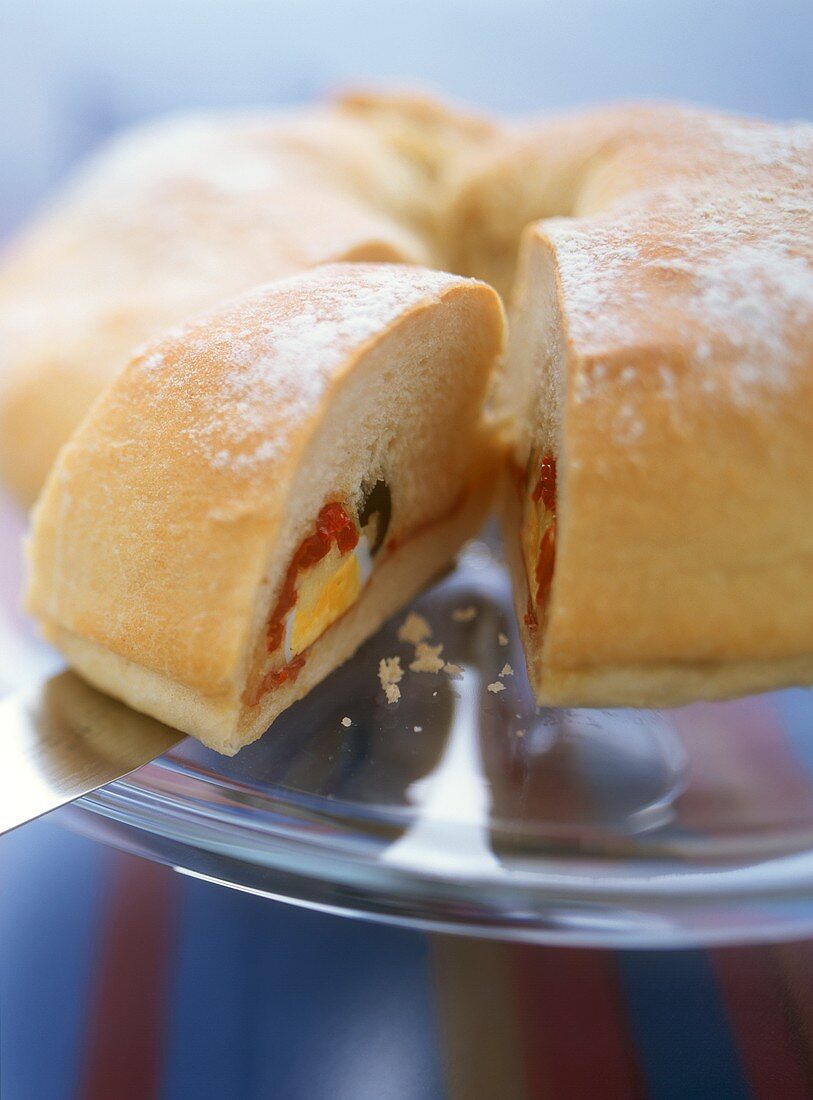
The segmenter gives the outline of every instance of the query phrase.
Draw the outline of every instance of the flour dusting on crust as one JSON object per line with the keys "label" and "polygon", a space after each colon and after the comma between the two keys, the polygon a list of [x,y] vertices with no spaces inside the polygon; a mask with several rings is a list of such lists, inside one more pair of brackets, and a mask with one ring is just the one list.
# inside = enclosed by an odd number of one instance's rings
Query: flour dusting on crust
{"label": "flour dusting on crust", "polygon": [[[182,441],[214,468],[245,476],[271,463],[287,450],[292,434],[315,413],[327,387],[348,356],[413,308],[436,301],[456,279],[444,273],[413,269],[378,264],[374,265],[333,265],[258,288],[180,329],[137,364],[137,369],[149,373],[153,399],[161,402],[164,391],[187,395],[194,413],[179,430]],[[200,370],[200,359],[217,359],[219,370]]]}
{"label": "flour dusting on crust", "polygon": [[[643,131],[632,138],[619,183],[614,176],[602,206],[601,188],[593,194],[592,216],[548,219],[541,228],[554,246],[560,283],[564,335],[575,358],[571,376],[573,400],[604,402],[612,390],[616,438],[625,445],[646,438],[647,421],[637,410],[637,396],[655,394],[670,402],[680,398],[682,377],[693,376],[692,387],[733,406],[755,403],[793,387],[809,368],[809,335],[813,321],[813,129],[804,123],[778,126],[732,116],[713,116],[689,110],[672,112],[674,131],[669,137],[642,114]],[[639,158],[646,167],[636,175]]]}
{"label": "flour dusting on crust", "polygon": [[779,168],[792,170],[803,167],[804,158],[810,154],[811,128],[808,123],[796,122],[785,125],[767,124],[752,120],[709,116],[704,121],[705,126],[719,141],[725,151],[752,168]]}
{"label": "flour dusting on crust", "polygon": [[567,333],[580,359],[572,375],[575,401],[603,400],[611,388],[621,400],[615,400],[617,438],[631,444],[645,435],[645,422],[637,416],[636,395],[644,391],[670,401],[678,396],[682,375],[697,375],[702,390],[736,406],[755,402],[792,387],[810,366],[805,334],[813,328],[813,234],[802,231],[805,224],[813,227],[813,200],[792,190],[764,196],[698,193],[691,197],[662,194],[658,205],[577,221],[559,220],[549,226],[559,265]]}

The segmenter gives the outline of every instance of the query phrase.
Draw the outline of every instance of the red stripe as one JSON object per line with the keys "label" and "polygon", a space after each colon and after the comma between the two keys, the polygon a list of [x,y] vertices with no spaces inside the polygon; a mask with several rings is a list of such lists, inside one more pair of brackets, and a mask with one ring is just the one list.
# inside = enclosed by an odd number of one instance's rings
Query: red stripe
{"label": "red stripe", "polygon": [[169,869],[129,856],[119,855],[115,861],[107,904],[108,908],[93,981],[79,1093],[82,1100],[148,1100],[158,1094],[175,894],[174,876]]}
{"label": "red stripe", "polygon": [[811,1083],[808,1095],[813,1095],[813,943],[806,941],[802,943],[777,945],[770,948],[771,953],[777,962],[782,977],[791,1030],[799,1048]]}
{"label": "red stripe", "polygon": [[728,1019],[750,1087],[756,1100],[772,1100],[781,1096],[783,1100],[808,1100],[811,1094],[807,1077],[806,1061],[792,1033],[787,1012],[781,972],[776,958],[766,948],[722,948],[709,953],[722,993]]}
{"label": "red stripe", "polygon": [[625,1007],[612,952],[601,950],[560,950],[517,946],[513,949],[514,972],[520,1008],[520,1029],[523,1041],[530,1097],[557,1100],[580,1100],[598,1095],[599,1082],[602,1100],[635,1100],[644,1094],[633,1041],[627,1026]]}
{"label": "red stripe", "polygon": [[767,832],[777,822],[786,827],[807,828],[813,808],[813,793],[806,777],[801,770],[778,714],[764,699],[743,699],[726,703],[723,711],[711,704],[698,704],[674,712],[673,718],[689,757],[687,790],[678,801],[681,826],[696,831],[719,832],[722,821],[728,821],[731,833],[754,827],[754,823]]}

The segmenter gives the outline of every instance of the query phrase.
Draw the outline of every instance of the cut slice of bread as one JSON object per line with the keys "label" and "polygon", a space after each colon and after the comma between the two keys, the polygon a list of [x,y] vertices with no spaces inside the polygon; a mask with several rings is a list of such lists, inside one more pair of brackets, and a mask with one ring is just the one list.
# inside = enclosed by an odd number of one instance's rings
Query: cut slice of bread
{"label": "cut slice of bread", "polygon": [[[482,283],[410,266],[337,264],[261,287],[193,321],[140,353],[111,384],[61,454],[34,513],[27,606],[76,669],[98,687],[229,754],[260,735],[276,715],[330,672],[449,562],[463,541],[477,531],[489,508],[502,453],[481,411],[491,367],[502,346],[503,314],[497,294]],[[362,501],[381,482],[389,495],[385,536],[364,542],[370,561],[354,599],[347,599],[347,584],[333,589],[339,611],[316,640],[293,658],[270,641],[287,583],[304,600],[305,579],[314,544],[326,506],[352,526],[350,544],[371,530]],[[351,552],[337,541],[336,557]]]}

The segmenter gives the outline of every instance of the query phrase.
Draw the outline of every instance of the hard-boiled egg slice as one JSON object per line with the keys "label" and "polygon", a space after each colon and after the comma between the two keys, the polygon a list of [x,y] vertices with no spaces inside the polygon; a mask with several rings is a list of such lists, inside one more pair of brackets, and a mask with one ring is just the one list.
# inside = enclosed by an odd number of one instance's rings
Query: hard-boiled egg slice
{"label": "hard-boiled egg slice", "polygon": [[335,544],[322,560],[301,574],[298,581],[296,603],[287,618],[284,642],[286,660],[289,661],[309,647],[319,637],[356,601],[372,569],[368,542],[363,531],[353,552],[342,554]]}

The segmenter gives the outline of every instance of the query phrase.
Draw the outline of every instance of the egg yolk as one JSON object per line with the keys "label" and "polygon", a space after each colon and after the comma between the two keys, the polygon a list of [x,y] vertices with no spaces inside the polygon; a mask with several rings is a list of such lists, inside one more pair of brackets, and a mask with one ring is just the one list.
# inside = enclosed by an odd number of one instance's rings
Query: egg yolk
{"label": "egg yolk", "polygon": [[371,546],[378,543],[380,517],[373,515],[362,530],[353,513],[338,502],[330,502],[320,511],[313,533],[303,540],[291,562],[267,627],[266,640],[268,654],[278,655],[286,664],[301,667],[301,654],[356,601],[372,570]]}
{"label": "egg yolk", "polygon": [[288,618],[285,635],[285,657],[291,659],[306,649],[357,600],[369,572],[366,539],[362,536],[354,549],[344,555],[335,544],[324,558],[300,577],[297,589],[297,601]]}

